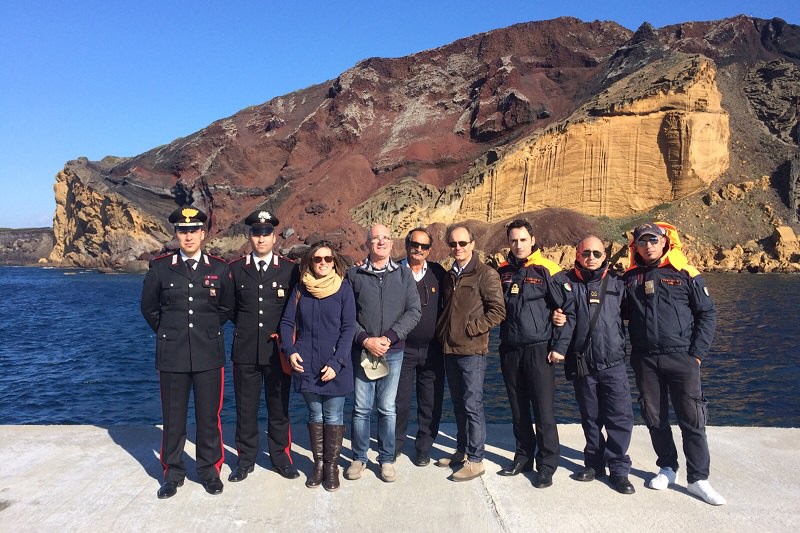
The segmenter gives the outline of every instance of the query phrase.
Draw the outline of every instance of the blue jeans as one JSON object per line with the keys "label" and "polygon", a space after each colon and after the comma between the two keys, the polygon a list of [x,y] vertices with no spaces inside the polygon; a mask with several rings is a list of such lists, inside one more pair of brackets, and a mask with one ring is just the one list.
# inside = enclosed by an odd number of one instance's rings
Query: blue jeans
{"label": "blue jeans", "polygon": [[453,404],[457,427],[457,450],[464,452],[470,462],[478,462],[483,460],[485,452],[486,426],[484,409],[483,394],[484,378],[487,366],[486,355],[464,355],[444,354],[446,375]]}
{"label": "blue jeans", "polygon": [[[403,350],[390,350],[385,355],[389,368],[389,375],[373,381],[367,378],[362,367],[356,363],[355,370],[354,406],[352,420],[351,444],[354,459],[366,463],[370,440],[370,420],[374,402],[377,404],[378,418],[378,433],[377,437],[378,449],[378,463],[394,463],[396,427],[396,408],[395,401],[403,358]],[[361,350],[354,352],[355,361],[359,361]]]}
{"label": "blue jeans", "polygon": [[343,412],[345,401],[345,396],[336,396],[322,395],[315,393],[306,392],[302,394],[309,410],[308,423],[323,423],[327,425],[343,425]]}

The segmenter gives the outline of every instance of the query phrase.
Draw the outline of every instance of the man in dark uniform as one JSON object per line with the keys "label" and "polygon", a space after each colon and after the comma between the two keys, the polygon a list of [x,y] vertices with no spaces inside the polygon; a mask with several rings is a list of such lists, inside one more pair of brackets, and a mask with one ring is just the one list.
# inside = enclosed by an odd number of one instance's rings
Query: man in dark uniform
{"label": "man in dark uniform", "polygon": [[707,421],[707,402],[702,391],[700,372],[701,361],[707,356],[715,332],[716,310],[702,276],[683,255],[677,230],[674,226],[661,222],[652,222],[635,227],[630,245],[630,265],[623,278],[626,286],[628,328],[632,349],[630,361],[636,376],[641,413],[648,428],[660,471],[647,485],[658,491],[677,483],[678,454],[672,435],[669,419],[669,403],[671,399],[682,435],[687,470],[688,492],[713,505],[722,505],[726,500],[712,488],[709,482],[710,458],[705,428]]}
{"label": "man in dark uniform", "polygon": [[415,228],[408,233],[405,240],[407,256],[400,264],[409,267],[415,279],[420,298],[422,317],[407,337],[396,398],[397,419],[395,455],[399,455],[405,441],[413,389],[416,388],[418,428],[415,441],[416,454],[413,461],[416,466],[427,466],[430,462],[430,450],[437,436],[442,412],[445,374],[442,350],[435,333],[436,322],[440,311],[440,286],[446,272],[440,264],[427,261],[432,243],[432,236],[425,228]]}
{"label": "man in dark uniform", "polygon": [[174,226],[181,251],[153,259],[144,281],[140,310],[157,337],[156,366],[159,372],[163,422],[161,457],[165,480],[158,492],[159,499],[172,497],[183,483],[186,473],[182,458],[186,435],[186,422],[190,390],[193,391],[195,404],[197,472],[206,491],[211,494],[220,494],[224,487],[218,475],[224,458],[220,414],[223,398],[225,347],[222,325],[230,318],[233,306],[233,286],[228,265],[221,259],[202,253],[201,246],[205,236],[203,225],[208,216],[194,207],[182,207],[172,213],[168,219]]}
{"label": "man in dark uniform", "polygon": [[[620,494],[633,494],[636,490],[628,478],[632,462],[627,453],[631,440],[634,419],[631,402],[631,395],[625,362],[625,335],[621,316],[625,295],[625,287],[620,277],[610,271],[602,241],[593,234],[581,240],[577,245],[575,267],[567,275],[572,285],[575,304],[575,327],[565,363],[566,378],[572,380],[586,442],[584,449],[584,469],[576,474],[576,480],[587,482],[604,476],[607,464],[611,474],[610,483]],[[566,317],[560,315],[561,321],[553,320],[558,326]]]}
{"label": "man in dark uniform", "polygon": [[[499,348],[502,372],[512,412],[512,426],[516,442],[514,460],[498,473],[509,477],[531,469],[535,458],[538,475],[534,488],[545,488],[552,485],[552,477],[559,464],[560,446],[554,409],[555,393],[555,374],[554,363],[561,361],[568,348],[574,323],[573,302],[570,283],[562,269],[555,263],[543,257],[535,241],[531,224],[521,219],[510,222],[507,228],[507,237],[510,248],[509,259],[498,268],[503,289],[506,317],[501,326]],[[554,328],[551,322],[551,312],[560,307],[568,319],[562,328]],[[534,415],[531,420],[531,407]]]}
{"label": "man in dark uniform", "polygon": [[233,374],[237,415],[236,442],[239,463],[228,479],[232,482],[243,481],[254,469],[259,447],[259,431],[258,416],[263,383],[268,415],[268,446],[273,469],[287,479],[298,478],[299,474],[291,459],[291,434],[289,420],[289,399],[291,376],[282,370],[277,335],[279,324],[287,299],[299,277],[297,266],[289,260],[278,255],[273,249],[276,242],[275,229],[279,222],[275,216],[261,209],[248,216],[244,222],[250,227],[249,241],[252,249],[251,253],[231,263],[230,267],[235,287],[235,305],[233,319],[236,325],[232,350]]}

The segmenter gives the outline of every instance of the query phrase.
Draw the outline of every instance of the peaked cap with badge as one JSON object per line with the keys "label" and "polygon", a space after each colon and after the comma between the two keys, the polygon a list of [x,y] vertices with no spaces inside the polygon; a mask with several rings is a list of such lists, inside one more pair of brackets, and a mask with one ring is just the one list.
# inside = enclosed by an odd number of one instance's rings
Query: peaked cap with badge
{"label": "peaked cap with badge", "polygon": [[275,227],[279,224],[279,219],[266,210],[257,210],[250,214],[244,221],[246,225],[250,226],[250,233],[253,235],[271,235],[274,231]]}
{"label": "peaked cap with badge", "polygon": [[168,221],[174,225],[175,230],[198,228],[202,228],[207,219],[207,215],[202,211],[194,207],[188,206],[184,206],[178,208],[170,214]]}

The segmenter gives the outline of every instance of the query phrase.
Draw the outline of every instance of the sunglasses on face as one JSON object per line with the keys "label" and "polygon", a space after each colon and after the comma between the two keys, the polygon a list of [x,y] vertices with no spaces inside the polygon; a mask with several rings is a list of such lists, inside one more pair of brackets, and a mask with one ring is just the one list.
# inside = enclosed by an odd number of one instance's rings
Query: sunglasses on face
{"label": "sunglasses on face", "polygon": [[456,247],[467,248],[465,247],[473,241],[452,241],[448,243],[448,244],[450,248],[458,248]]}
{"label": "sunglasses on face", "polygon": [[592,250],[585,250],[581,252],[581,256],[586,259],[591,258],[589,257],[594,256],[594,258],[599,259],[602,257],[603,253],[602,251]]}
{"label": "sunglasses on face", "polygon": [[323,262],[328,263],[333,263],[335,257],[331,256],[314,256],[312,259],[315,264],[319,264]]}
{"label": "sunglasses on face", "polygon": [[644,248],[648,244],[657,245],[659,241],[659,237],[652,235],[640,237],[637,241],[637,245]]}
{"label": "sunglasses on face", "polygon": [[410,247],[408,248],[417,248],[424,251],[429,249],[431,248],[431,244],[425,244],[414,241],[410,241],[408,246]]}

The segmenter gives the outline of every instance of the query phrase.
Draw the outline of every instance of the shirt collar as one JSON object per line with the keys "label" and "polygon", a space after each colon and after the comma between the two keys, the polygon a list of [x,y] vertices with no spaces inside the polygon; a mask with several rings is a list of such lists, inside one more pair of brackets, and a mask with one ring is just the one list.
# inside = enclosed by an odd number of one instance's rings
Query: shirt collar
{"label": "shirt collar", "polygon": [[[414,278],[418,282],[425,277],[428,267],[428,262],[424,260],[423,268],[418,272],[411,270]],[[400,264],[405,266],[411,268],[408,264],[407,257],[400,261]]]}
{"label": "shirt collar", "polygon": [[257,257],[254,253],[251,253],[253,262],[258,268],[259,262],[260,261],[264,260],[268,266],[272,261],[274,252],[271,251],[265,258],[261,259]]}

